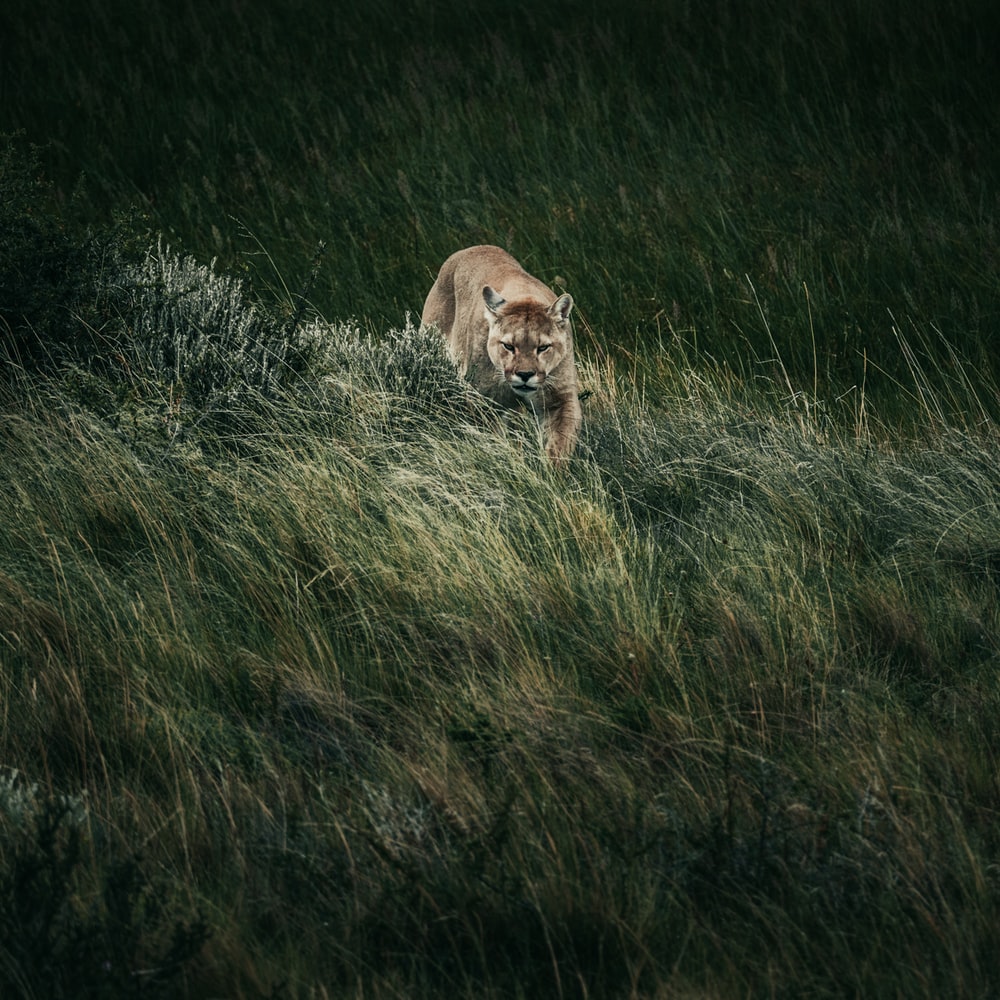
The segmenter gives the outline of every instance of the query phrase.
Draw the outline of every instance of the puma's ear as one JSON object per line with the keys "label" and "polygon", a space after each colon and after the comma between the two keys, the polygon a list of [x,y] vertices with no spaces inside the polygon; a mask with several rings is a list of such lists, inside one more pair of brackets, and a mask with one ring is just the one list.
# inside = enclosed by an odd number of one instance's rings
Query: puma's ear
{"label": "puma's ear", "polygon": [[496,315],[499,309],[505,304],[505,300],[490,286],[486,285],[483,289],[483,298],[488,309],[492,314]]}
{"label": "puma's ear", "polygon": [[573,307],[573,299],[568,293],[564,293],[549,307],[548,312],[551,317],[560,323],[565,323],[568,319]]}

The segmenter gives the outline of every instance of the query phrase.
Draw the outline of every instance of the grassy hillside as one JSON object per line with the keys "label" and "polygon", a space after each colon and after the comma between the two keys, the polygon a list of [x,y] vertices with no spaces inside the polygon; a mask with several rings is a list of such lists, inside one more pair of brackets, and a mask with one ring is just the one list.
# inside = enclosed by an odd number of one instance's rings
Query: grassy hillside
{"label": "grassy hillside", "polygon": [[[973,5],[771,5],[636,5],[625,14],[567,2],[524,17],[430,4],[338,11],[319,5],[116,6],[38,14],[16,0],[0,14],[1,127],[26,129],[0,153],[0,700],[0,995],[22,997],[485,997],[990,996],[997,992],[1000,662],[1000,473],[995,360],[996,119],[990,107],[993,22]],[[438,341],[409,324],[443,255],[476,239],[502,243],[578,300],[585,424],[577,458],[553,470],[527,416],[501,417],[458,380]]]}
{"label": "grassy hillside", "polygon": [[367,996],[728,996],[762,993],[984,995],[995,986],[998,645],[996,430],[968,392],[966,424],[945,423],[927,390],[914,439],[901,439],[849,400],[834,414],[780,384],[748,387],[693,355],[633,372],[586,366],[593,385],[580,457],[565,472],[551,470],[528,423],[498,424],[479,398],[460,386],[437,341],[410,328],[373,337],[356,327],[309,319],[293,328],[246,299],[239,283],[159,246],[137,262],[106,259],[89,290],[114,349],[40,375],[9,367],[3,409],[2,655],[3,985],[16,995]]}

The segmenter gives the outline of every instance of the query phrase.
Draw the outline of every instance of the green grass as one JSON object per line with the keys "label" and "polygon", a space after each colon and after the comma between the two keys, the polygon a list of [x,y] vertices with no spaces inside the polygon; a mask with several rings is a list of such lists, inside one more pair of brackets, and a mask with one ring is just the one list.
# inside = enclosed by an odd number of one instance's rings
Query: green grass
{"label": "green grass", "polygon": [[[566,472],[550,470],[527,423],[500,424],[456,381],[437,340],[408,329],[376,340],[355,328],[308,321],[283,346],[306,366],[257,383],[240,341],[252,328],[234,307],[214,332],[228,346],[212,373],[186,331],[219,322],[218,304],[237,294],[209,270],[151,254],[143,268],[115,276],[122,328],[149,330],[111,374],[92,367],[14,378],[4,402],[3,492],[13,499],[2,538],[3,761],[46,789],[84,801],[89,864],[72,897],[83,913],[105,870],[138,851],[177,927],[204,920],[212,935],[182,966],[188,995],[518,995],[729,995],[765,993],[979,995],[994,987],[998,618],[996,429],[971,409],[967,425],[943,423],[931,404],[917,416],[919,435],[904,439],[847,399],[834,413],[778,384],[748,387],[680,344],[640,373],[593,367],[582,453]],[[182,395],[189,369],[228,390]],[[179,346],[166,370],[153,343],[155,332]],[[8,837],[26,828],[23,807],[1,816]],[[128,372],[126,401],[110,405],[123,373]],[[138,939],[154,949],[161,923]],[[168,275],[153,295],[148,274]]]}
{"label": "green grass", "polygon": [[[599,9],[566,3],[525,19],[431,6],[341,11],[300,3],[289,15],[247,4],[32,14],[16,2],[0,15],[3,126],[48,144],[34,161],[14,139],[0,157],[0,493],[0,836],[0,992],[5,996],[380,997],[989,996],[996,993],[1000,537],[995,329],[996,126],[986,101],[994,20],[973,5],[801,5],[782,18],[773,5]],[[552,469],[526,415],[500,416],[458,381],[438,339],[408,325],[445,254],[477,239],[502,243],[577,299],[585,418],[580,450],[566,468]]]}

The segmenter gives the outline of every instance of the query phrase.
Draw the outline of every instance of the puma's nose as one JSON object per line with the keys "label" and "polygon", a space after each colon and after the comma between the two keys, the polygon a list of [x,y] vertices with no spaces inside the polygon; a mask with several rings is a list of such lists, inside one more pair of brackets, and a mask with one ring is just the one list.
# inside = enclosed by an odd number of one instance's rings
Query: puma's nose
{"label": "puma's nose", "polygon": [[530,371],[519,371],[514,374],[525,383],[531,379],[535,372],[528,370]]}

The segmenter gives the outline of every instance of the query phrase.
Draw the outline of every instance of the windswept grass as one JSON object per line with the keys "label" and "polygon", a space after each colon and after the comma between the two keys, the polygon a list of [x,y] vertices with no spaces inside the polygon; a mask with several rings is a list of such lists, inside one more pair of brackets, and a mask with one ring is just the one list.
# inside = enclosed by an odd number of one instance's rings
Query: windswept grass
{"label": "windswept grass", "polygon": [[[138,854],[187,950],[172,968],[188,995],[654,996],[764,993],[982,995],[995,990],[998,644],[996,427],[970,405],[967,425],[945,423],[927,394],[914,437],[902,438],[853,396],[826,405],[781,379],[750,385],[679,342],[641,371],[590,364],[585,439],[569,470],[550,469],[528,420],[502,423],[457,380],[437,340],[406,328],[376,340],[360,329],[311,320],[296,328],[249,324],[237,288],[160,247],[116,279],[121,327],[148,332],[113,368],[78,365],[58,380],[22,375],[5,389],[1,488],[12,500],[1,537],[2,761],[47,794],[81,803],[82,869],[67,893],[79,913],[115,864]],[[299,357],[298,369],[247,365],[246,341],[268,357]],[[136,925],[140,951],[162,948],[163,921]],[[4,837],[29,836],[20,812],[3,806]],[[231,347],[207,359],[191,328]],[[218,392],[184,393],[187,370]],[[82,973],[99,976],[101,949]],[[182,289],[183,312],[164,307]]]}

